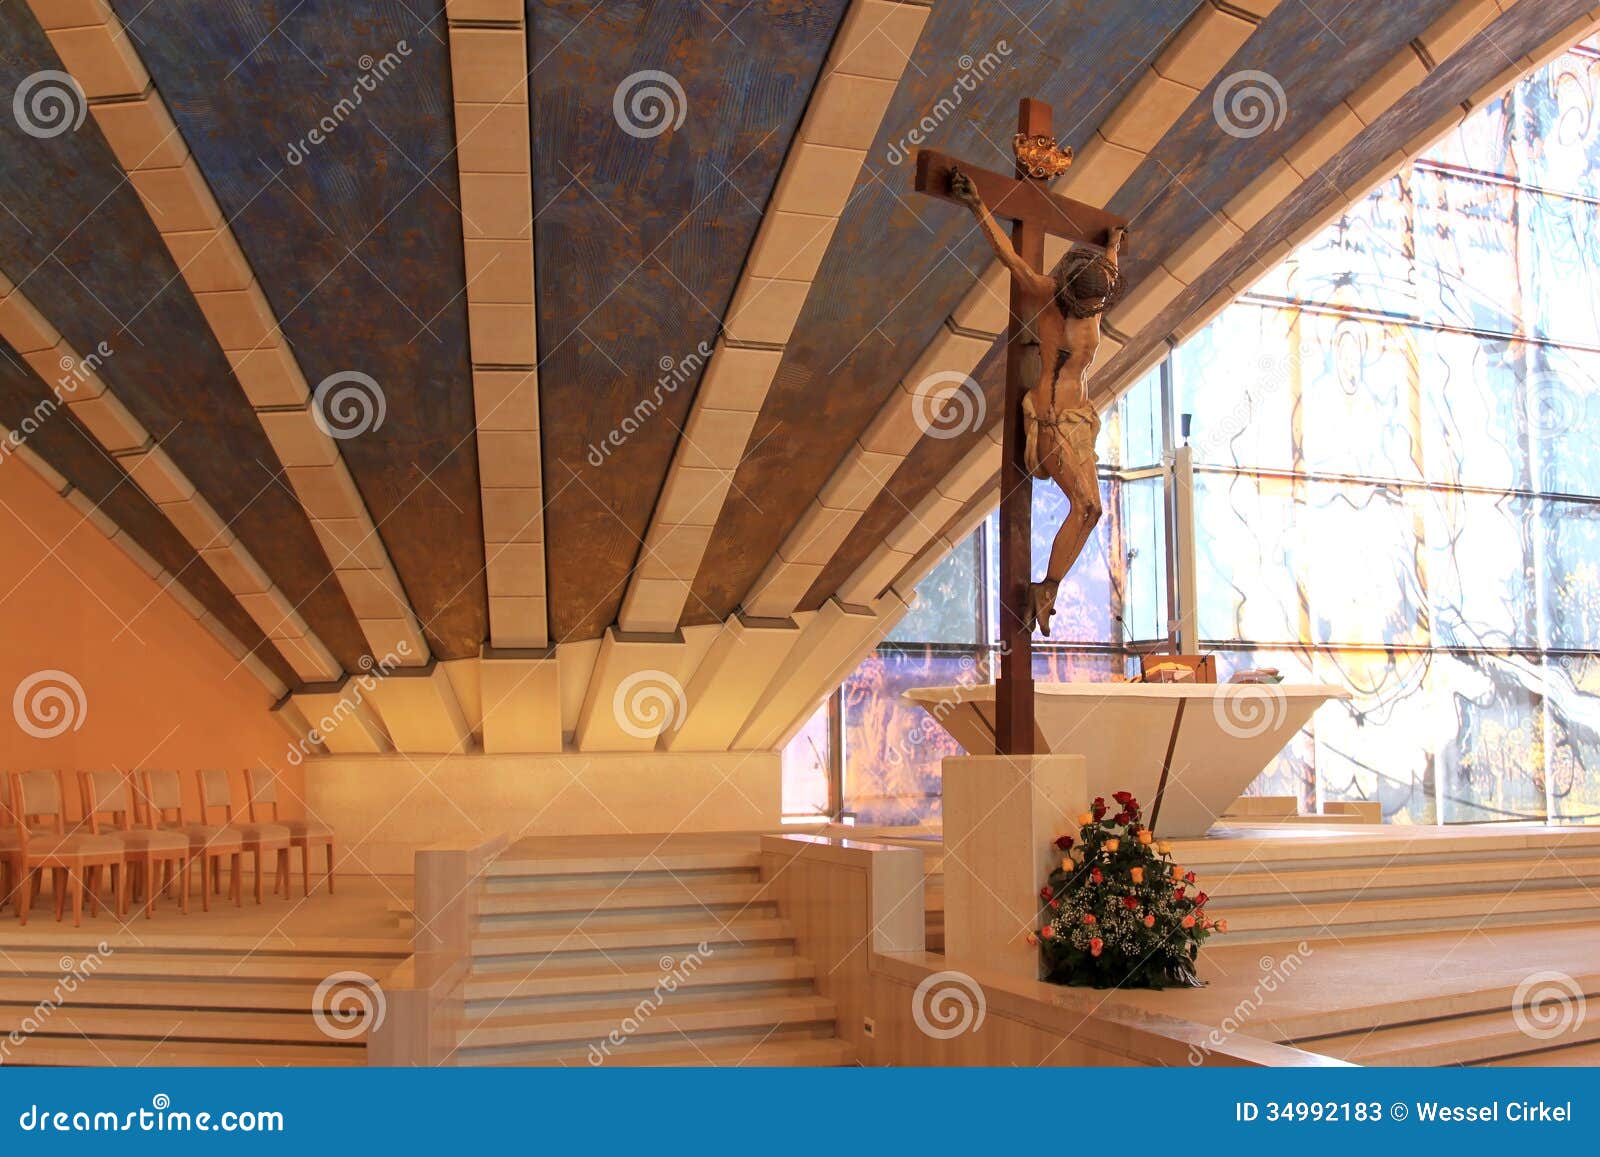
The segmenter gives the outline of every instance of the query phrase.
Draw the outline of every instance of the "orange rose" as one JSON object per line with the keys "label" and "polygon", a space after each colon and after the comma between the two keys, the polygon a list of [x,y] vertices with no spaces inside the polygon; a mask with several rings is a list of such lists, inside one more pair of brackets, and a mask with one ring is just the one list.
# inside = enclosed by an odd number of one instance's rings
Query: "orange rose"
{"label": "orange rose", "polygon": [[1195,918],[1191,913],[1183,917],[1181,921],[1181,926],[1186,929],[1192,928],[1195,923]]}
{"label": "orange rose", "polygon": [[1176,880],[1181,880],[1184,874],[1184,870],[1181,866],[1175,865],[1171,869],[1171,877]]}
{"label": "orange rose", "polygon": [[1109,853],[1116,853],[1120,848],[1120,840],[1115,838],[1107,841],[1104,846],[1105,850]]}
{"label": "orange rose", "polygon": [[1034,933],[1030,931],[1025,938],[1026,943],[1031,946],[1037,946],[1039,942],[1038,938]]}
{"label": "orange rose", "polygon": [[1141,845],[1149,846],[1153,841],[1153,835],[1147,830],[1141,830],[1138,834],[1138,838]]}
{"label": "orange rose", "polygon": [[1144,879],[1144,871],[1142,867],[1135,867],[1130,870],[1132,881],[1136,884],[1142,884]]}
{"label": "orange rose", "polygon": [[1147,914],[1144,918],[1144,925],[1148,928],[1153,928],[1156,922],[1156,917],[1152,914]]}
{"label": "orange rose", "polygon": [[1216,921],[1214,926],[1217,931],[1226,933],[1227,929],[1227,921],[1225,919]]}
{"label": "orange rose", "polygon": [[1158,852],[1163,855],[1169,854],[1171,850],[1171,844],[1165,840],[1158,843],[1157,848]]}
{"label": "orange rose", "polygon": [[1064,857],[1061,862],[1061,871],[1070,873],[1073,869],[1073,864],[1070,857]]}
{"label": "orange rose", "polygon": [[1095,822],[1092,813],[1086,812],[1080,814],[1077,818],[1078,824],[1082,827],[1089,826]]}
{"label": "orange rose", "polygon": [[1099,937],[1091,939],[1090,943],[1091,955],[1097,957],[1101,954],[1103,947],[1103,940]]}

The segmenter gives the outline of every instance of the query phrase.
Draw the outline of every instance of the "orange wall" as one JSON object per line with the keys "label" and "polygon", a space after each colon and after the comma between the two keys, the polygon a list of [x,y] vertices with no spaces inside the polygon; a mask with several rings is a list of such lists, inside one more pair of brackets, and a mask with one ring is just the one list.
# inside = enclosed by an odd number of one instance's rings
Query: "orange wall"
{"label": "orange wall", "polygon": [[[234,769],[236,799],[242,799],[239,769],[258,762],[281,770],[289,815],[303,790],[303,771],[286,763],[290,738],[268,713],[273,697],[173,599],[17,458],[0,459],[0,771],[58,767],[69,774],[78,769],[158,767],[179,768],[194,809],[193,769],[206,765]],[[43,668],[65,671],[80,683],[86,707],[79,727],[52,738],[34,738],[19,725],[13,703],[18,684]]]}

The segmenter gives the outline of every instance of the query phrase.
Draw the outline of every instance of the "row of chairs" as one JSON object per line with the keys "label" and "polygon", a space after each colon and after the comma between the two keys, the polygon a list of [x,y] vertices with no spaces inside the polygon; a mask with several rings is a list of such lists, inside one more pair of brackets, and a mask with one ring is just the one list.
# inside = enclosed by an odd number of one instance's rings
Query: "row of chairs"
{"label": "row of chairs", "polygon": [[[209,911],[211,893],[220,893],[224,858],[230,863],[228,896],[242,907],[242,858],[254,856],[254,900],[261,905],[266,859],[275,858],[274,895],[290,896],[290,852],[299,848],[305,896],[312,894],[311,860],[314,849],[325,848],[328,892],[334,892],[334,832],[318,821],[280,818],[275,773],[267,769],[246,769],[246,817],[236,820],[231,779],[224,769],[197,770],[200,822],[186,819],[181,778],[175,770],[77,772],[82,819],[68,821],[63,774],[55,769],[11,773],[0,795],[0,908],[14,900],[22,925],[39,895],[45,872],[50,872],[58,922],[70,898],[74,926],[80,926],[85,900],[93,917],[98,911],[97,891],[107,887],[117,916],[126,918],[130,896],[143,896],[145,917],[153,916],[159,895],[177,887],[180,911],[188,913],[191,868],[198,868],[203,909]],[[223,823],[210,822],[219,810]]]}

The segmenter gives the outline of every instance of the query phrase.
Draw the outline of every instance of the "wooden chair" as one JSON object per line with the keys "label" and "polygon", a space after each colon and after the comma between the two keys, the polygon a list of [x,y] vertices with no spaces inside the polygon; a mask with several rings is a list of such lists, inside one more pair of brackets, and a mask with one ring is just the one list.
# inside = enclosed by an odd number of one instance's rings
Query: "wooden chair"
{"label": "wooden chair", "polygon": [[281,819],[276,794],[277,773],[267,768],[246,768],[245,773],[249,817],[252,822],[264,820],[283,825],[289,830],[291,846],[301,850],[303,887],[305,896],[310,896],[311,884],[310,856],[313,848],[322,847],[326,849],[326,881],[330,895],[334,892],[335,835],[331,827],[313,819]]}
{"label": "wooden chair", "polygon": [[228,830],[236,831],[241,839],[244,852],[254,854],[254,896],[258,904],[263,903],[263,860],[267,853],[276,853],[276,870],[273,894],[290,895],[289,878],[289,859],[290,837],[289,829],[281,824],[251,822],[235,823],[229,774],[223,769],[202,769],[197,772],[202,813],[202,818],[209,818],[212,808],[222,809]]}
{"label": "wooden chair", "polygon": [[153,828],[181,833],[188,839],[190,860],[200,867],[202,908],[209,912],[209,898],[213,891],[220,892],[221,863],[225,857],[231,862],[229,894],[236,906],[242,906],[242,865],[243,841],[239,832],[224,826],[185,822],[180,777],[176,770],[150,770],[142,771],[138,777],[140,788],[136,793],[135,805],[144,811],[146,824]]}
{"label": "wooden chair", "polygon": [[23,876],[17,868],[15,862],[21,847],[21,840],[10,808],[10,776],[0,772],[0,912],[15,898],[15,893]]}
{"label": "wooden chair", "polygon": [[[109,817],[124,845],[126,869],[129,873],[140,870],[145,894],[145,915],[148,920],[153,915],[160,892],[171,887],[175,876],[180,885],[179,909],[187,915],[189,895],[188,869],[192,861],[189,837],[182,832],[135,826],[134,794],[126,777],[119,771],[80,772],[80,791],[85,815],[94,835],[101,834],[102,815]],[[135,889],[141,880],[130,879],[129,885]]]}
{"label": "wooden chair", "polygon": [[[126,910],[127,873],[121,870],[124,864],[124,844],[118,836],[86,834],[66,829],[61,775],[54,771],[30,771],[13,775],[11,787],[12,810],[20,847],[14,859],[21,924],[25,924],[39,884],[35,872],[52,871],[56,919],[61,920],[70,893],[74,927],[81,926],[82,910],[86,891],[91,917],[99,912],[94,890],[100,868],[118,868],[115,907],[119,915]],[[32,820],[42,821],[38,827],[29,826]]]}

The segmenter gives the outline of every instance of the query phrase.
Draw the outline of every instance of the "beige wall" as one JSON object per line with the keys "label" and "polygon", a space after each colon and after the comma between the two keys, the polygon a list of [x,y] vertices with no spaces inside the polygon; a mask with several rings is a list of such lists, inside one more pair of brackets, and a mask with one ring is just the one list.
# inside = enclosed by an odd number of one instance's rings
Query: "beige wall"
{"label": "beige wall", "polygon": [[[187,612],[17,459],[0,459],[0,748],[0,771],[56,767],[68,772],[91,768],[174,767],[189,781],[195,768],[263,763],[283,771],[289,795],[299,796],[304,774],[285,763],[289,738],[268,713],[272,698],[254,677],[240,668]],[[86,707],[79,727],[52,738],[35,738],[18,725],[12,702],[19,683],[44,668],[65,671],[81,684]]]}

